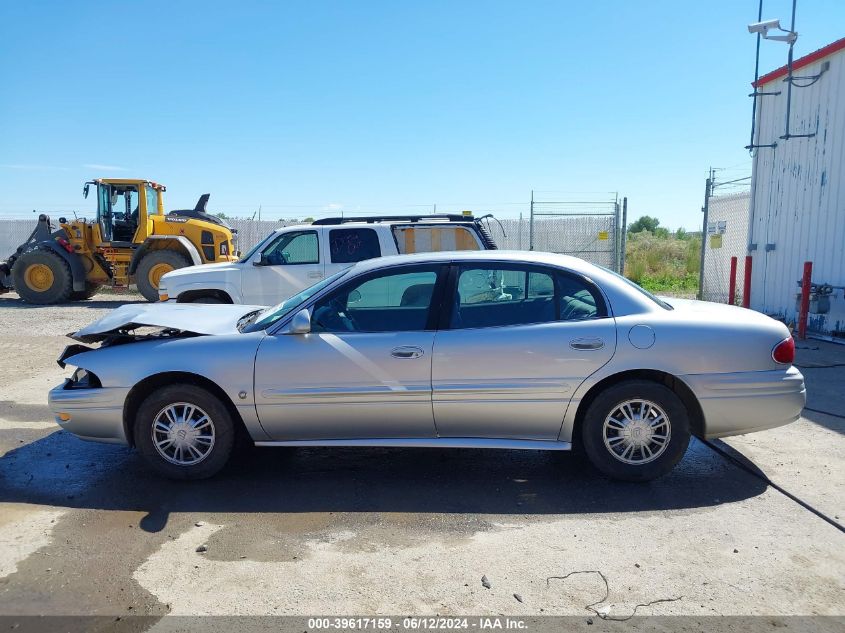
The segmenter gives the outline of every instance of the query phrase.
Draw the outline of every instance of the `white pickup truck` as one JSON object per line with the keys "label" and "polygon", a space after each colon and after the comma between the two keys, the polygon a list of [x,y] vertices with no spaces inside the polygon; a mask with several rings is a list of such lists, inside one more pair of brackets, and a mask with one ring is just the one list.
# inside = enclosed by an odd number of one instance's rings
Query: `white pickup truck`
{"label": "white pickup truck", "polygon": [[256,245],[237,262],[201,265],[175,270],[163,276],[159,285],[159,298],[164,301],[266,305],[275,304],[328,276],[363,260],[383,256],[418,252],[495,249],[496,245],[480,219],[465,215],[436,215],[432,216],[392,216],[357,218],[332,218],[320,219],[309,225],[290,226],[278,229]]}

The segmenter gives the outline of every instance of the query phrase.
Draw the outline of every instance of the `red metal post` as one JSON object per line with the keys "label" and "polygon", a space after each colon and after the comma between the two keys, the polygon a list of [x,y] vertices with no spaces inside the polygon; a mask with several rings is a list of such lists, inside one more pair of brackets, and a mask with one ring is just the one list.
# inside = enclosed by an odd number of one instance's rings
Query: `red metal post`
{"label": "red metal post", "polygon": [[742,307],[746,308],[750,308],[751,279],[752,265],[752,256],[745,256],[744,282],[743,287],[743,292]]}
{"label": "red metal post", "polygon": [[806,261],[804,265],[801,290],[801,299],[798,324],[798,336],[801,340],[806,338],[806,334],[808,318],[811,285],[812,271],[812,262]]}
{"label": "red metal post", "polygon": [[730,261],[730,276],[729,283],[728,304],[735,305],[736,297],[736,278],[738,258],[733,256]]}

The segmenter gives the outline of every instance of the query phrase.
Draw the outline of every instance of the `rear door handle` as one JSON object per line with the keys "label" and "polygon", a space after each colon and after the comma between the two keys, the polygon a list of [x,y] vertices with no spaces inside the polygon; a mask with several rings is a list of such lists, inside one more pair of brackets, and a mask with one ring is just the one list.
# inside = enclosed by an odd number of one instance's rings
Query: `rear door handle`
{"label": "rear door handle", "polygon": [[323,274],[319,272],[315,271],[313,271],[308,273],[308,278],[317,279],[318,279],[322,278]]}
{"label": "rear door handle", "polygon": [[604,348],[604,342],[602,339],[594,338],[578,338],[570,341],[570,347],[576,350],[596,350]]}
{"label": "rear door handle", "polygon": [[401,346],[392,349],[391,354],[393,357],[401,359],[413,359],[422,357],[424,353],[423,349],[415,346]]}

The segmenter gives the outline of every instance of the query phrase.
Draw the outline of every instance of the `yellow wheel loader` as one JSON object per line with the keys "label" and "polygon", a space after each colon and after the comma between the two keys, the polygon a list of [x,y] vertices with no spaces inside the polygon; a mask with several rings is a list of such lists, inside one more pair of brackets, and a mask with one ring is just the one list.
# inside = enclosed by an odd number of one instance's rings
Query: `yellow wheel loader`
{"label": "yellow wheel loader", "polygon": [[102,286],[125,288],[134,282],[147,301],[158,301],[158,283],[164,274],[177,268],[205,263],[235,261],[234,232],[224,221],[205,212],[209,194],[204,194],[194,209],[164,212],[163,185],[148,180],[128,179],[97,179],[84,184],[83,195],[87,198],[92,186],[96,190],[97,211],[96,220],[59,218],[59,228],[53,228],[47,215],[40,215],[35,229],[29,239],[5,262],[0,262],[0,293],[14,289],[25,302],[36,304],[52,304],[89,298]]}

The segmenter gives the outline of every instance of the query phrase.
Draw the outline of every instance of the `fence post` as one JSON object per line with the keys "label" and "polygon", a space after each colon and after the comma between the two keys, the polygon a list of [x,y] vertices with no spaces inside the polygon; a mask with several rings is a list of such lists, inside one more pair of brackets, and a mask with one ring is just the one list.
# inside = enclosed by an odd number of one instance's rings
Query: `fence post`
{"label": "fence post", "polygon": [[752,267],[752,256],[748,255],[745,258],[743,292],[742,307],[746,308],[750,308],[751,279]]}
{"label": "fence post", "polygon": [[801,291],[801,297],[798,326],[798,336],[801,340],[806,339],[806,334],[808,319],[811,286],[812,270],[812,262],[808,261],[804,263]]}
{"label": "fence post", "polygon": [[620,254],[621,244],[621,235],[619,230],[619,226],[621,222],[621,205],[619,204],[618,193],[614,205],[615,214],[614,219],[615,224],[613,234],[613,249],[614,265],[616,272],[621,274],[621,258]]}
{"label": "fence post", "polygon": [[732,256],[730,260],[730,271],[728,300],[727,303],[734,306],[736,302],[736,278],[738,259],[736,256]]}
{"label": "fence post", "polygon": [[530,208],[529,227],[529,250],[532,251],[534,250],[534,193],[532,189],[531,194]]}
{"label": "fence post", "polygon": [[706,179],[704,203],[702,208],[703,216],[700,261],[699,286],[698,295],[698,300],[703,300],[704,296],[704,280],[705,258],[708,222],[709,198],[711,194],[712,184],[712,167],[711,170],[711,176]]}
{"label": "fence post", "polygon": [[622,226],[620,254],[621,266],[620,274],[624,275],[625,271],[626,250],[627,240],[627,197],[623,197],[622,214]]}

